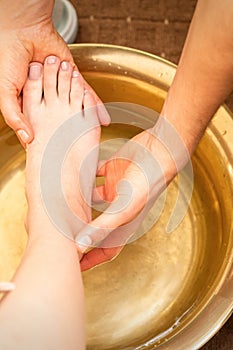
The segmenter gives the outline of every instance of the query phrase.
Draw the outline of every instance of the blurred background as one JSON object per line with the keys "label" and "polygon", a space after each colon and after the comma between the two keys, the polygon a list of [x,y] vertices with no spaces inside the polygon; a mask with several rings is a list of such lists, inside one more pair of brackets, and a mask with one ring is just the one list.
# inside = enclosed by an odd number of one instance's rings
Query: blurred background
{"label": "blurred background", "polygon": [[[93,0],[70,0],[76,10],[78,15],[78,34],[74,27],[74,35],[71,40],[78,43],[104,43],[127,46],[152,53],[169,60],[177,64],[182,50],[191,19],[196,5],[197,0]],[[233,350],[233,315],[220,331],[201,350]],[[226,102],[232,111],[233,109],[233,95],[231,95]]]}
{"label": "blurred background", "polygon": [[[78,12],[79,26],[78,33],[75,42],[86,43],[106,43],[126,46],[143,50],[165,58],[177,64],[180,56],[197,0],[97,0],[71,0],[71,2]],[[233,112],[233,94],[227,99],[226,103]]]}

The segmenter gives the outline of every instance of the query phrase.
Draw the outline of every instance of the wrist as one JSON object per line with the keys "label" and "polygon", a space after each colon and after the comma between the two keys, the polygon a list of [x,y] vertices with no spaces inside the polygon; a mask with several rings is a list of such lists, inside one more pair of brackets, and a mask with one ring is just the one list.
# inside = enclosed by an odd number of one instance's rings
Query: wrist
{"label": "wrist", "polygon": [[[187,87],[186,93],[183,89],[181,82],[174,81],[172,86],[169,91],[162,110],[161,113],[161,117],[165,119],[168,123],[174,130],[176,135],[180,140],[185,148],[185,153],[187,152],[191,156],[199,142],[204,133],[210,119],[211,119],[211,114],[209,117],[204,112],[203,109],[200,112],[199,106],[197,106],[190,94],[192,95],[192,87]],[[180,150],[181,155],[183,150]],[[201,113],[205,114],[204,117]]]}
{"label": "wrist", "polygon": [[190,159],[190,154],[183,140],[173,125],[164,117],[160,116],[160,117],[154,127],[149,130],[153,139],[151,148],[153,156],[159,164],[161,169],[163,173],[164,178],[167,184],[176,176],[178,172],[182,170],[186,165]]}
{"label": "wrist", "polygon": [[[135,141],[145,148],[146,150],[144,157],[146,157],[147,152],[149,152],[148,155],[151,160],[149,161],[145,158],[148,166],[150,164],[151,169],[148,168],[148,174],[155,172],[154,174],[150,174],[156,179],[156,172],[158,176],[163,176],[164,180],[167,184],[177,175],[178,170],[170,149],[166,146],[166,137],[164,141],[164,137],[161,134],[157,127],[156,129],[157,124],[153,128],[146,130],[140,134],[137,135],[133,140]],[[153,170],[152,162],[156,162],[154,163],[155,169]],[[143,163],[143,157],[142,160]]]}

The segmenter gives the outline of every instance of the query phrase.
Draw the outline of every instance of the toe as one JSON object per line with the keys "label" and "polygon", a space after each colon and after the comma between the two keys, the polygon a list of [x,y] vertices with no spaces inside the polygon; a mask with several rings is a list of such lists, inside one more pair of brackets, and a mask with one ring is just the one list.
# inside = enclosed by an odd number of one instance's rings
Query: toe
{"label": "toe", "polygon": [[96,110],[97,104],[96,100],[92,92],[86,89],[84,91],[84,97],[83,102],[84,110],[92,108]]}
{"label": "toe", "polygon": [[78,71],[79,70],[75,69],[72,74],[71,82],[70,101],[71,107],[74,113],[77,112],[81,111],[82,109],[84,94],[84,81],[81,75]]}
{"label": "toe", "polygon": [[58,72],[60,65],[60,61],[58,57],[54,56],[48,56],[45,61],[44,64],[44,98],[46,103],[50,103],[55,101],[54,100],[58,98],[57,91],[57,84]]}
{"label": "toe", "polygon": [[32,62],[29,66],[29,70],[28,77],[25,84],[23,91],[23,109],[27,109],[31,106],[35,106],[40,104],[42,99],[43,85],[43,65],[39,63],[35,62]]}
{"label": "toe", "polygon": [[70,63],[65,61],[63,61],[60,66],[60,67],[58,75],[58,95],[60,100],[65,103],[69,103],[70,99],[71,80],[72,72],[73,69]]}

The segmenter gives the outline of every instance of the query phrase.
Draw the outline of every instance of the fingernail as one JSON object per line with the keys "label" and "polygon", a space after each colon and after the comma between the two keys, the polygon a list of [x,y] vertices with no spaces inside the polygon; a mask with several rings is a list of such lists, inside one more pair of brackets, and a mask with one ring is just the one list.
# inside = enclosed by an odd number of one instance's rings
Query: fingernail
{"label": "fingernail", "polygon": [[57,60],[57,57],[55,56],[51,56],[47,57],[47,63],[50,64],[55,64]]}
{"label": "fingernail", "polygon": [[72,77],[75,78],[79,77],[80,75],[81,74],[77,71],[73,71],[72,73]]}
{"label": "fingernail", "polygon": [[92,245],[92,241],[90,237],[86,235],[87,236],[78,237],[77,243],[79,247],[81,252],[84,253],[88,247]]}
{"label": "fingernail", "polygon": [[30,140],[30,135],[29,137],[28,133],[21,129],[22,130],[19,130],[16,132],[18,137],[20,138],[23,143],[27,144]]}
{"label": "fingernail", "polygon": [[64,61],[61,63],[61,69],[65,71],[67,71],[69,68],[69,63]]}
{"label": "fingernail", "polygon": [[11,291],[15,289],[15,284],[11,282],[0,282],[0,292],[7,292]]}
{"label": "fingernail", "polygon": [[40,78],[42,73],[42,67],[39,65],[30,65],[29,70],[29,79],[32,80],[36,80]]}

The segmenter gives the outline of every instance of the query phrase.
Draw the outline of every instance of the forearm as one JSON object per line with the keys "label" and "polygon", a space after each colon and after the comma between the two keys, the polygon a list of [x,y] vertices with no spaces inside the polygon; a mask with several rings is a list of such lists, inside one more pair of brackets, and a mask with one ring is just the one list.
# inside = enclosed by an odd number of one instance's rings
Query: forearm
{"label": "forearm", "polygon": [[20,350],[29,349],[59,349],[63,350],[69,349],[80,350],[85,348],[85,324],[83,287],[76,245],[73,241],[67,238],[54,226],[45,210],[39,194],[39,175],[40,163],[34,153],[32,153],[32,144],[29,148],[27,156],[31,160],[27,163],[26,174],[26,189],[28,201],[28,228],[29,232],[28,244],[21,264],[13,280],[16,288],[4,298],[0,305],[0,348],[12,350],[16,348]]}
{"label": "forearm", "polygon": [[85,332],[84,299],[83,289],[81,276],[77,253],[74,243],[63,236],[55,229],[51,225],[48,219],[47,226],[47,232],[44,232],[45,221],[42,215],[42,222],[38,221],[37,230],[35,224],[29,238],[29,242],[21,265],[13,281],[16,285],[16,289],[5,297],[0,306],[0,345],[1,349],[24,349],[75,349],[85,349]]}
{"label": "forearm", "polygon": [[233,87],[233,28],[232,24],[233,12],[233,2],[230,0],[200,0],[197,5],[178,67],[177,72],[169,92],[162,111],[162,115],[174,126],[185,143],[190,153],[192,153],[204,132],[206,127],[219,106],[231,92]]}
{"label": "forearm", "polygon": [[[42,213],[41,218],[43,219],[33,226],[33,232],[30,232],[29,241],[22,263],[13,281],[16,285],[16,289],[5,297],[0,306],[0,348],[7,349],[51,349],[85,349],[85,332],[84,299],[82,281],[76,248],[73,242],[61,235],[50,223],[46,221]],[[45,225],[47,225],[47,231],[44,232]]]}

